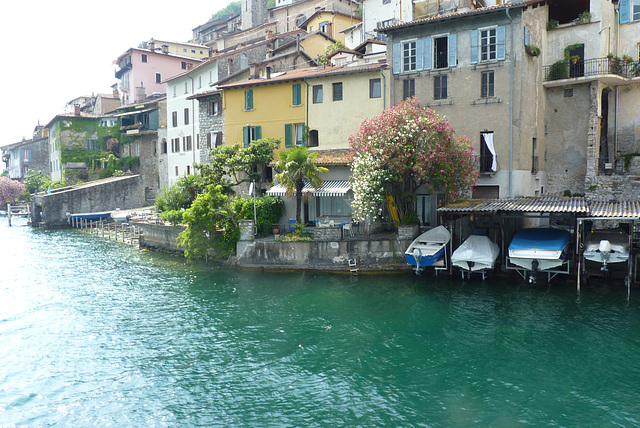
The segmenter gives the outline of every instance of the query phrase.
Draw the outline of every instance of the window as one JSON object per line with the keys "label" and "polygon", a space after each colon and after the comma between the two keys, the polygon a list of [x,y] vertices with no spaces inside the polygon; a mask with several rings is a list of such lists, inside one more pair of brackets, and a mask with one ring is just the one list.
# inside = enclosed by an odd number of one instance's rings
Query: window
{"label": "window", "polygon": [[176,97],[177,89],[177,85],[174,85],[173,88],[173,95],[174,99]]}
{"label": "window", "polygon": [[537,138],[534,137],[532,141],[532,170],[531,170],[534,174],[538,172],[538,166],[537,145]]}
{"label": "window", "polygon": [[405,99],[410,98],[415,96],[415,79],[407,79],[403,81],[403,99]]}
{"label": "window", "polygon": [[317,217],[324,216],[328,216],[351,217],[351,205],[345,200],[345,196],[316,196],[316,211]]}
{"label": "window", "polygon": [[431,195],[418,195],[417,198],[416,214],[423,225],[427,226],[431,226],[431,216],[432,212],[431,205],[432,199]]}
{"label": "window", "polygon": [[333,86],[333,101],[339,101],[343,100],[343,89],[342,82],[336,82],[338,83],[333,83],[332,88]]}
{"label": "window", "polygon": [[437,100],[442,99],[446,99],[448,95],[447,94],[447,76],[434,76],[434,99]]}
{"label": "window", "polygon": [[161,73],[156,73],[155,76],[155,82],[157,83],[161,83],[162,81]]}
{"label": "window", "polygon": [[380,78],[375,78],[377,79],[370,79],[369,82],[369,97],[372,98],[380,98],[381,96],[381,82]]}
{"label": "window", "polygon": [[189,175],[190,175],[190,165],[187,165],[186,168],[186,174]]}
{"label": "window", "polygon": [[215,100],[217,101],[212,101],[207,103],[207,114],[211,116],[216,116],[220,114],[221,112],[221,101],[219,100]]}
{"label": "window", "polygon": [[183,69],[187,69],[187,62],[185,61],[181,61],[181,68]]}
{"label": "window", "polygon": [[620,14],[620,23],[627,23],[631,21],[640,21],[640,0],[619,0]]}
{"label": "window", "polygon": [[433,39],[434,51],[434,68],[437,69],[447,68],[449,66],[448,61],[449,52],[448,43],[448,36],[438,37]]}
{"label": "window", "polygon": [[248,63],[248,59],[247,55],[243,53],[242,55],[241,53],[240,64],[241,69],[245,69],[248,68],[249,64]]}
{"label": "window", "polygon": [[250,143],[257,140],[261,139],[261,126],[244,126],[243,129],[243,147],[245,148],[249,147]]}
{"label": "window", "polygon": [[189,108],[185,108],[184,111],[184,125],[188,125],[189,123]]}
{"label": "window", "polygon": [[484,173],[497,172],[497,158],[495,149],[494,144],[494,136],[493,132],[485,132],[481,134],[480,157],[480,172]]}
{"label": "window", "polygon": [[313,103],[322,103],[323,101],[323,86],[321,85],[314,85],[312,91],[313,89]]}
{"label": "window", "polygon": [[173,127],[177,127],[178,126],[177,111],[173,111],[175,112],[172,112],[172,125]]}
{"label": "window", "polygon": [[167,143],[166,139],[163,139],[161,143],[161,152],[162,154],[166,154],[167,152],[168,146],[167,148]]}
{"label": "window", "polygon": [[143,54],[145,53],[141,54],[141,62],[146,63],[147,63],[147,54]]}
{"label": "window", "polygon": [[470,63],[475,64],[479,62],[486,61],[505,60],[506,34],[506,26],[502,25],[501,26],[493,27],[470,31]]}
{"label": "window", "polygon": [[492,71],[482,72],[481,79],[481,98],[494,97],[494,72]]}
{"label": "window", "polygon": [[382,4],[384,5],[385,4],[390,4],[391,2],[391,0],[382,0]]}
{"label": "window", "polygon": [[321,32],[329,34],[328,33],[328,29],[329,25],[328,21],[324,21],[319,24],[318,29]]}
{"label": "window", "polygon": [[252,89],[247,89],[249,90],[245,90],[245,111],[248,111],[253,110],[253,93]]}
{"label": "window", "polygon": [[22,156],[23,162],[30,162],[31,160],[31,150],[30,150],[24,149],[26,150],[22,150]]}
{"label": "window", "polygon": [[197,87],[202,88],[202,76],[199,76],[198,78],[199,86]]}
{"label": "window", "polygon": [[402,43],[402,71],[407,72],[416,71],[416,40]]}
{"label": "window", "polygon": [[179,176],[179,167],[177,166],[175,166],[175,176]]}
{"label": "window", "polygon": [[183,151],[191,151],[192,149],[192,137],[190,136],[186,136],[184,137],[183,138]]}
{"label": "window", "polygon": [[285,124],[285,147],[292,147],[292,145],[301,146],[305,144],[304,129],[304,123],[299,123],[297,124]]}
{"label": "window", "polygon": [[87,150],[100,150],[101,148],[99,143],[97,140],[89,139],[87,141]]}
{"label": "window", "polygon": [[186,80],[184,83],[184,93],[187,94],[188,94],[188,83]]}
{"label": "window", "polygon": [[299,84],[293,84],[292,87],[292,105],[295,106],[300,106],[301,104],[301,85]]}
{"label": "window", "polygon": [[179,138],[175,138],[171,140],[172,152],[173,153],[181,152],[180,151],[180,140]]}
{"label": "window", "polygon": [[495,60],[496,58],[497,51],[496,32],[495,28],[480,30],[480,57],[481,61]]}

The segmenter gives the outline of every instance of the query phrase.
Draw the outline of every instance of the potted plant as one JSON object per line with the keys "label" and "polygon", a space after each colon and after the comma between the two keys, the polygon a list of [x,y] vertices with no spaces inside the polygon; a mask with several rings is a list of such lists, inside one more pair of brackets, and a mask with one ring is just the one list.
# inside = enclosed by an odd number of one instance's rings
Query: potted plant
{"label": "potted plant", "polygon": [[625,54],[624,56],[623,54],[622,61],[626,64],[631,64],[633,61],[632,57],[629,55]]}
{"label": "potted plant", "polygon": [[610,62],[613,59],[614,55],[613,53],[609,52],[606,57]]}
{"label": "potted plant", "polygon": [[526,53],[530,55],[531,56],[535,57],[539,56],[540,52],[540,49],[534,45],[526,45],[525,48]]}
{"label": "potted plant", "polygon": [[633,75],[637,77],[638,76],[640,76],[640,60],[639,60],[633,64],[632,71]]}
{"label": "potted plant", "polygon": [[577,55],[574,55],[570,57],[570,61],[574,64],[576,64],[580,59],[581,58]]}
{"label": "potted plant", "polygon": [[609,62],[609,72],[613,74],[620,74],[622,71],[623,64],[621,59],[618,57],[613,57]]}
{"label": "potted plant", "polygon": [[589,11],[583,11],[583,12],[579,14],[578,18],[580,23],[589,23],[591,20],[591,15]]}
{"label": "potted plant", "polygon": [[550,19],[548,22],[547,27],[548,29],[552,29],[556,28],[559,24],[559,21],[554,19]]}

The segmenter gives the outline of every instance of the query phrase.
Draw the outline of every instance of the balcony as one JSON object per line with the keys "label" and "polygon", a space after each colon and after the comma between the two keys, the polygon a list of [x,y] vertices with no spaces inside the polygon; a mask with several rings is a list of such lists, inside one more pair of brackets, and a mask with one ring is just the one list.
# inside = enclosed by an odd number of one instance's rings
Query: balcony
{"label": "balcony", "polygon": [[580,60],[575,62],[564,60],[559,61],[551,65],[544,67],[544,86],[548,87],[569,85],[575,83],[583,83],[596,80],[615,86],[633,83],[637,81],[634,77],[637,77],[640,73],[640,62],[625,62],[618,58],[597,58],[593,59]]}

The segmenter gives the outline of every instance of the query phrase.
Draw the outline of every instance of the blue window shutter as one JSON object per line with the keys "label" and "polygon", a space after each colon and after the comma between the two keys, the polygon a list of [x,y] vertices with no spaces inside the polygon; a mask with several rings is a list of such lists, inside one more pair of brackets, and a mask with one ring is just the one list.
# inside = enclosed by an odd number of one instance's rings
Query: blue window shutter
{"label": "blue window shutter", "polygon": [[470,63],[475,65],[478,61],[479,47],[478,30],[471,30],[470,33]]}
{"label": "blue window shutter", "polygon": [[261,135],[261,126],[258,126],[254,127],[254,136],[255,140],[259,140],[262,138]]}
{"label": "blue window shutter", "polygon": [[250,127],[247,126],[243,127],[243,147],[245,148],[249,147],[249,138],[250,140],[249,132],[249,128]]}
{"label": "blue window shutter", "polygon": [[457,64],[457,33],[452,33],[454,34],[449,34],[448,41],[448,63],[449,67],[455,67]]}
{"label": "blue window shutter", "polygon": [[524,44],[525,46],[530,45],[530,36],[531,32],[528,26],[525,26],[524,29]]}
{"label": "blue window shutter", "polygon": [[422,71],[423,69],[423,63],[425,63],[424,53],[425,39],[418,39],[416,42],[416,71]]}
{"label": "blue window shutter", "polygon": [[620,23],[622,24],[631,22],[630,21],[630,0],[620,0]]}
{"label": "blue window shutter", "polygon": [[401,45],[400,43],[393,43],[393,48],[392,46],[393,52],[392,51],[393,57],[393,73],[398,75],[401,71],[401,60],[402,56]]}
{"label": "blue window shutter", "polygon": [[502,25],[497,27],[496,36],[497,34],[497,60],[505,60],[506,42],[506,26]]}
{"label": "blue window shutter", "polygon": [[424,70],[431,70],[433,67],[433,40],[431,37],[424,39]]}
{"label": "blue window shutter", "polygon": [[285,147],[291,147],[293,146],[292,139],[292,124],[288,123],[286,124],[285,125]]}

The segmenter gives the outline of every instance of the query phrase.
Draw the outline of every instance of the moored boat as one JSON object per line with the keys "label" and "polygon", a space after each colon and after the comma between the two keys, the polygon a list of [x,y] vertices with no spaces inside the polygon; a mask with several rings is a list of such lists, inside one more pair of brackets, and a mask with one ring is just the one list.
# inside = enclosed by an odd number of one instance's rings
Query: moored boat
{"label": "moored boat", "polygon": [[629,258],[629,251],[630,247],[629,236],[626,232],[621,229],[604,229],[600,230],[595,230],[589,233],[586,238],[583,256],[586,260],[593,262],[600,263],[602,271],[608,271],[608,264],[627,262]]}
{"label": "moored boat", "polygon": [[422,269],[433,266],[436,267],[441,267],[445,266],[445,249],[451,238],[450,232],[443,226],[438,226],[419,235],[410,245],[405,252],[405,257],[407,264],[415,267],[416,273],[420,273]]}
{"label": "moored boat", "polygon": [[477,273],[481,274],[484,280],[486,273],[493,269],[499,253],[499,247],[486,236],[478,235],[471,235],[454,251],[451,260],[453,266],[461,269],[462,277],[469,276],[473,273]]}
{"label": "moored boat", "polygon": [[515,269],[524,277],[529,274],[529,282],[535,282],[535,273],[540,272],[547,272],[549,280],[558,273],[569,273],[569,263],[566,250],[570,241],[570,234],[567,230],[556,228],[544,227],[542,228],[528,228],[519,230],[515,235],[509,246],[508,253],[508,262],[515,265]]}
{"label": "moored boat", "polygon": [[68,219],[68,223],[71,225],[78,224],[82,222],[89,221],[105,221],[111,219],[111,210],[106,212],[82,213],[69,214]]}

